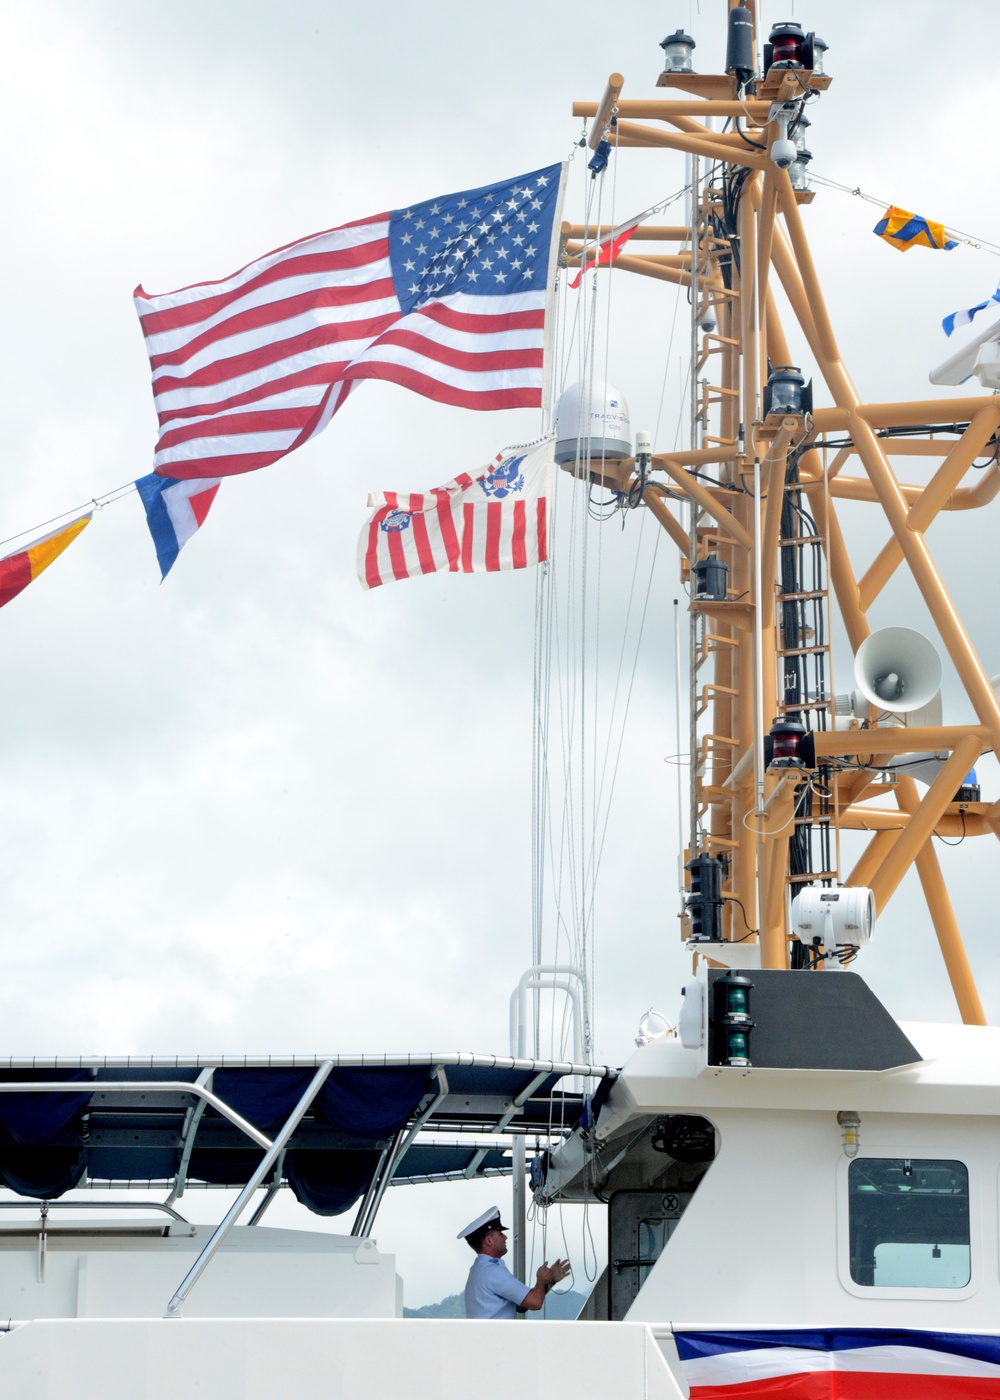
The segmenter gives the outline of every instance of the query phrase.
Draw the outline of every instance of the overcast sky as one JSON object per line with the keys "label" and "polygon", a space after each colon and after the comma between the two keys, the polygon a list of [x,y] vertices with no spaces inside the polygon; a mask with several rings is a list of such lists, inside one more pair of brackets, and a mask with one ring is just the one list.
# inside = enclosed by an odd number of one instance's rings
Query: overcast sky
{"label": "overcast sky", "polygon": [[[5,952],[0,1004],[3,1054],[245,1052],[465,1049],[507,1052],[507,996],[531,958],[531,705],[534,575],[426,578],[365,594],[355,579],[355,547],[371,489],[426,490],[539,430],[538,413],[479,414],[445,409],[388,384],[363,383],[325,433],[279,465],[223,484],[209,520],[162,587],[137,498],[108,507],[61,560],[2,614],[5,668],[0,735],[0,934]],[[592,0],[567,9],[512,0],[498,13],[457,3],[350,5],[333,0],[38,1],[0,4],[10,58],[0,99],[4,307],[0,537],[16,534],[149,471],[155,429],[146,358],[130,295],[218,278],[291,239],[408,202],[500,179],[565,158],[581,128],[571,101],[599,97],[611,68],[626,74],[625,96],[654,96],[662,35],[681,24],[697,38],[696,67],[709,72],[722,57],[724,0],[689,0],[610,11]],[[619,1064],[650,1001],[672,1016],[689,963],[677,939],[673,619],[677,560],[663,541],[650,582],[655,528],[638,513],[626,525],[588,526],[595,752],[621,735],[609,722],[625,623],[624,686],[630,678],[643,600],[650,591],[601,873],[594,931],[596,1058]],[[764,23],[793,16],[828,39],[833,87],[810,112],[816,171],[984,238],[1000,239],[988,113],[997,109],[995,4],[965,0],[954,38],[931,2],[765,3]],[[805,215],[843,351],[864,399],[931,397],[926,371],[948,353],[939,317],[993,292],[1000,261],[987,251],[896,254],[869,233],[880,211],[857,197],[822,190]],[[609,372],[660,449],[676,442],[686,326],[673,289],[618,273],[600,310]],[[507,1186],[390,1192],[379,1238],[399,1249],[410,1302],[423,1303],[460,1287],[466,1264],[453,1233]],[[898,1017],[956,1018],[920,902],[903,886],[862,969]],[[995,609],[1000,567],[988,520],[958,514],[935,525],[931,540],[990,672],[1000,671]],[[990,1018],[1000,1013],[1000,965],[982,879],[994,845],[941,852]],[[602,195],[609,218],[636,213],[684,184],[681,156],[628,150]],[[845,516],[864,567],[886,532],[861,508]],[[919,602],[899,583],[874,620],[923,626]],[[581,218],[588,184],[580,154],[572,166],[566,217]],[[946,667],[946,719],[968,718]],[[564,488],[559,524],[568,545],[574,502]],[[850,686],[850,657],[839,658],[838,686]],[[986,797],[1000,796],[993,770],[983,769]],[[557,952],[550,907],[545,956]]]}

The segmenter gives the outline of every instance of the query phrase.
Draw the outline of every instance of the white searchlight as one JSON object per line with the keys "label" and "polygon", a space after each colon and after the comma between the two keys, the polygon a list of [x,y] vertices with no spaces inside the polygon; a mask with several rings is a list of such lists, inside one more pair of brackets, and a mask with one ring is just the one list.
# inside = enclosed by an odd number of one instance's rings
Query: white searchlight
{"label": "white searchlight", "polygon": [[928,705],[941,689],[942,667],[937,650],[927,638],[912,629],[901,627],[888,627],[872,633],[859,647],[855,656],[855,679],[863,695],[876,707],[896,713],[909,713]]}
{"label": "white searchlight", "polygon": [[865,887],[836,887],[807,886],[801,890],[792,902],[791,911],[794,932],[803,943],[821,946],[828,950],[838,947],[861,947],[871,943],[874,933],[876,909],[872,891]]}

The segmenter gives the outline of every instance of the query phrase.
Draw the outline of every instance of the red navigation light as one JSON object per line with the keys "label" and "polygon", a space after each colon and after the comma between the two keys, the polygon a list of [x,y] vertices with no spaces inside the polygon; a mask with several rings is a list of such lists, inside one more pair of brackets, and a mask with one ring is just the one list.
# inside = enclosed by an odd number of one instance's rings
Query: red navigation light
{"label": "red navigation light", "polygon": [[792,21],[775,24],[772,28],[769,39],[772,50],[772,66],[802,66],[805,37],[800,24]]}
{"label": "red navigation light", "polygon": [[773,749],[769,764],[769,768],[807,768],[808,764],[805,755],[807,731],[802,723],[788,717],[779,716],[770,727],[769,736],[773,743]]}

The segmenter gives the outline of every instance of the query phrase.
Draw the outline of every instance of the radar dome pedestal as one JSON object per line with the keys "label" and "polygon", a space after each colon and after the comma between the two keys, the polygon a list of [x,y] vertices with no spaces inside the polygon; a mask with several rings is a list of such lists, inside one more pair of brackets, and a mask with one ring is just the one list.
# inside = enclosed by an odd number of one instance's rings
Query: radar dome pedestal
{"label": "radar dome pedestal", "polygon": [[591,384],[581,382],[568,387],[560,397],[555,416],[556,447],[554,460],[559,464],[592,458],[619,459],[632,457],[632,436],[628,404],[621,392],[610,383],[596,381]]}

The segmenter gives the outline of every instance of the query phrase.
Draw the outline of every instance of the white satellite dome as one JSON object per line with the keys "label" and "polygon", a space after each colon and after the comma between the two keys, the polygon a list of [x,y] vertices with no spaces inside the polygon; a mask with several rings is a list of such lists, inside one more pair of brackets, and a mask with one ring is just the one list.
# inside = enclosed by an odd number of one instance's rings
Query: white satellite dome
{"label": "white satellite dome", "polygon": [[556,442],[555,461],[561,463],[590,458],[620,459],[633,456],[631,425],[627,402],[617,387],[603,381],[594,381],[591,385],[582,381],[565,389],[558,403],[555,419]]}

